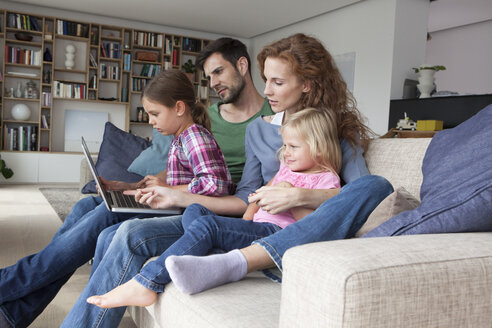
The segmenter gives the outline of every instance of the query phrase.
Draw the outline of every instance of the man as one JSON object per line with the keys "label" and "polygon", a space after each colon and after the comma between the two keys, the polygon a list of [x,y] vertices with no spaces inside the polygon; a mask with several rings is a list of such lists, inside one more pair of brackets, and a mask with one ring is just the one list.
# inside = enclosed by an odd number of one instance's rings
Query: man
{"label": "man", "polygon": [[[39,315],[77,268],[92,257],[97,236],[104,229],[99,237],[93,274],[95,273],[100,260],[97,254],[104,254],[106,248],[121,222],[131,217],[118,218],[108,217],[108,220],[99,220],[96,214],[89,219],[72,222],[73,226],[62,226],[44,252],[56,249],[56,256],[64,261],[57,261],[55,266],[47,263],[25,260],[23,265],[11,270],[8,268],[0,270],[0,328],[13,326],[18,327],[26,327]],[[209,108],[213,133],[225,157],[233,179],[237,183],[240,179],[245,160],[244,137],[247,124],[260,115],[270,115],[272,112],[268,103],[256,90],[252,81],[250,69],[250,60],[245,45],[236,39],[222,38],[209,44],[197,59],[198,68],[204,68],[210,80],[210,85],[217,93],[221,99],[220,103]],[[167,225],[162,228],[168,238],[163,238],[164,243],[172,243],[182,234],[181,217],[166,218]],[[26,282],[22,280],[23,275],[31,276],[40,266],[45,273],[42,278],[43,283],[38,283],[31,277]],[[3,279],[3,275],[16,280],[15,294]],[[68,236],[72,241],[77,239],[77,245],[71,249],[68,245]],[[66,248],[58,247],[63,243],[59,240],[64,240]],[[67,324],[67,327],[75,327],[77,323]],[[88,209],[93,209],[95,205],[91,204]],[[88,210],[80,207],[81,212]],[[97,229],[92,226],[98,225]],[[100,247],[104,250],[99,252]],[[88,324],[84,321],[83,326]]]}

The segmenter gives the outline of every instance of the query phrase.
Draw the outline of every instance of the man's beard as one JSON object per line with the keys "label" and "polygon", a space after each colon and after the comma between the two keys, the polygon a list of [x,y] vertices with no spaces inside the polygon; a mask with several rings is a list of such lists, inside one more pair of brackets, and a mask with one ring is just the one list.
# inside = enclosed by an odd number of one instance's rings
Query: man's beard
{"label": "man's beard", "polygon": [[223,98],[221,96],[222,103],[225,104],[233,103],[237,102],[240,97],[242,92],[245,87],[245,82],[243,78],[241,77],[239,73],[238,73],[235,78],[231,87],[229,89],[228,87],[229,94]]}

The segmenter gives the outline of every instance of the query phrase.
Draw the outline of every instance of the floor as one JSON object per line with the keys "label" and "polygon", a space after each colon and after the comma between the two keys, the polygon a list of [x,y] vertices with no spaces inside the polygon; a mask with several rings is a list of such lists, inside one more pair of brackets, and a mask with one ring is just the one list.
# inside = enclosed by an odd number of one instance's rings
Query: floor
{"label": "floor", "polygon": [[[47,187],[51,185],[0,185],[0,267],[5,267],[14,264],[22,257],[39,251],[48,244],[54,234],[61,225],[61,220],[38,189],[40,187]],[[56,297],[40,316],[34,321],[30,327],[47,328],[59,327],[61,323],[77,299],[87,282],[90,272],[90,265],[84,265],[78,270],[61,290]],[[124,318],[119,327],[126,328],[134,328],[137,326],[126,313]],[[61,185],[57,184],[52,187],[74,187],[74,185]]]}

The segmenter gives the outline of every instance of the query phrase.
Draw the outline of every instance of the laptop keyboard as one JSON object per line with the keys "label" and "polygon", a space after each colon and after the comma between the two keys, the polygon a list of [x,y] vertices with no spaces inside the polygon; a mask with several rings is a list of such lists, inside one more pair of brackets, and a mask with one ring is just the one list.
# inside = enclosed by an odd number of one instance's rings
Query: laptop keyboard
{"label": "laptop keyboard", "polygon": [[135,200],[134,196],[130,195],[126,195],[121,191],[111,191],[112,195],[114,196],[113,199],[119,207],[134,208],[151,208],[147,205],[141,204],[135,201]]}

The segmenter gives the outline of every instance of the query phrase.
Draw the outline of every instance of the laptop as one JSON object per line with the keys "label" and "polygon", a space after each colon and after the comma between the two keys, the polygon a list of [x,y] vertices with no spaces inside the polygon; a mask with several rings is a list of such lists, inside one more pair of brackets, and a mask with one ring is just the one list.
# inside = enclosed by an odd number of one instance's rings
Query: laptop
{"label": "laptop", "polygon": [[87,145],[83,137],[82,136],[81,141],[83,151],[95,181],[99,189],[100,194],[104,201],[108,210],[112,212],[133,213],[143,213],[167,215],[178,215],[182,213],[182,209],[177,207],[173,207],[161,209],[154,209],[147,205],[138,203],[135,199],[133,195],[125,195],[122,191],[106,190],[102,184],[91,156],[90,155]]}

